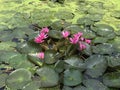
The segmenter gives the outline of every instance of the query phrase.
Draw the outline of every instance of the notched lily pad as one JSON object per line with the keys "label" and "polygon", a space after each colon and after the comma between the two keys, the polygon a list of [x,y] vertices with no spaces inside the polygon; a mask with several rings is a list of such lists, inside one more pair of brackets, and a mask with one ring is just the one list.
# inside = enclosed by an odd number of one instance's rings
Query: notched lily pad
{"label": "notched lily pad", "polygon": [[107,61],[106,61],[104,56],[100,55],[93,55],[89,57],[85,62],[87,68],[85,69],[88,69],[84,72],[94,78],[96,78],[100,76],[106,71],[107,65]]}
{"label": "notched lily pad", "polygon": [[93,41],[93,43],[105,43],[109,40],[107,38],[103,37],[96,37]]}

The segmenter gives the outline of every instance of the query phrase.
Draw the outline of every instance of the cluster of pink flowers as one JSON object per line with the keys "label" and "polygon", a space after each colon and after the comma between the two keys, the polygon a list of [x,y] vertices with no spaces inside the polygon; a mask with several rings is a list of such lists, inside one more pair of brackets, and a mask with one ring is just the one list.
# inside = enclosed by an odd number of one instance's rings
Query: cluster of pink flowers
{"label": "cluster of pink flowers", "polygon": [[[77,32],[79,33],[74,34],[72,38],[71,36],[69,39],[71,44],[79,44],[79,46],[80,50],[84,50],[86,47],[86,45],[82,42],[85,42],[89,44],[91,43],[91,40],[87,39],[85,39],[82,35],[84,34],[81,32]],[[69,31],[62,31],[62,36],[65,38],[69,38],[67,37],[71,34],[70,33]]]}
{"label": "cluster of pink flowers", "polygon": [[35,37],[34,41],[37,43],[43,43],[44,42],[44,38],[45,40],[48,36],[49,29],[46,27],[44,28],[42,28],[42,29],[39,34],[39,35]]}
{"label": "cluster of pink flowers", "polygon": [[[73,36],[69,38],[68,37],[70,36],[70,32],[66,30],[65,30],[61,32],[63,33],[62,34],[63,38],[64,38],[70,41],[71,44],[78,44],[79,45],[79,49],[82,50],[86,49],[86,47],[85,43],[86,43],[90,44],[91,42],[91,40],[87,39],[86,40],[83,36],[83,34],[84,33],[80,32],[73,34]],[[38,36],[35,37],[34,41],[37,43],[43,43],[44,41],[48,36],[49,29],[46,27],[44,28],[42,28]],[[44,59],[44,52],[39,52],[37,55],[38,58],[43,59]]]}

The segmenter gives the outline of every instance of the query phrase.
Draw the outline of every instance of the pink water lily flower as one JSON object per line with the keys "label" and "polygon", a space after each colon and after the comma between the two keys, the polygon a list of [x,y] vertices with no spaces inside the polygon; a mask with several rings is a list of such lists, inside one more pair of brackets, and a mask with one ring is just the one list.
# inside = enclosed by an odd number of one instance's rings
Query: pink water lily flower
{"label": "pink water lily flower", "polygon": [[44,59],[44,52],[41,52],[37,54],[37,57],[41,59]]}
{"label": "pink water lily flower", "polygon": [[68,31],[62,31],[62,35],[65,39],[66,38],[70,35],[70,32]]}
{"label": "pink water lily flower", "polygon": [[37,43],[43,43],[45,41],[38,36],[36,37],[35,37],[34,41]]}
{"label": "pink water lily flower", "polygon": [[48,33],[49,31],[49,30],[46,26],[45,28],[41,28],[43,29],[39,32],[42,33]]}
{"label": "pink water lily flower", "polygon": [[79,40],[79,38],[75,37],[71,38],[70,39],[70,43],[75,44],[77,44]]}
{"label": "pink water lily flower", "polygon": [[91,43],[91,40],[87,39],[85,39],[85,42],[89,44]]}
{"label": "pink water lily flower", "polygon": [[80,50],[82,50],[86,49],[86,45],[80,42],[79,41],[79,46]]}
{"label": "pink water lily flower", "polygon": [[81,32],[79,32],[73,35],[73,36],[77,38],[79,38],[84,34]]}

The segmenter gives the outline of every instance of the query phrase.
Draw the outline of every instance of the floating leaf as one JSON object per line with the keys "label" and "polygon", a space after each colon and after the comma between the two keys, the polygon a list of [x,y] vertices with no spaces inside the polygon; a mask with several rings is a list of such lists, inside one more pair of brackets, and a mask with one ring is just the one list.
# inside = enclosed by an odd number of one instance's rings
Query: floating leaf
{"label": "floating leaf", "polygon": [[6,78],[9,76],[5,73],[1,73],[0,76],[0,88],[4,87],[5,85]]}
{"label": "floating leaf", "polygon": [[82,81],[82,75],[80,71],[78,70],[70,69],[68,69],[64,71],[64,85],[71,86],[75,86],[81,83]]}
{"label": "floating leaf", "polygon": [[[98,90],[96,89],[101,90],[109,90],[103,83],[97,80],[91,79],[86,79],[88,80],[84,80],[83,83],[87,88],[87,90]],[[91,84],[91,82],[92,82],[92,83]]]}
{"label": "floating leaf", "polygon": [[55,18],[56,17],[59,19],[72,19],[74,16],[72,12],[66,11],[64,10],[62,11],[63,10],[59,11],[55,14]]}
{"label": "floating leaf", "polygon": [[109,73],[106,73],[103,77],[103,83],[107,86],[111,87],[120,88],[120,72],[113,72]]}
{"label": "floating leaf", "polygon": [[7,86],[12,89],[22,89],[23,87],[24,86],[31,81],[31,72],[27,71],[29,70],[24,69],[20,68],[22,69],[18,69],[14,71],[11,73],[10,74],[7,79],[6,82]]}
{"label": "floating leaf", "polygon": [[59,78],[58,73],[55,72],[52,68],[48,67],[43,67],[39,69],[35,72],[40,76],[40,80],[39,80],[41,84],[40,83],[40,87],[49,87],[56,86],[58,84]]}
{"label": "floating leaf", "polygon": [[98,44],[100,45],[93,46],[93,52],[99,54],[112,54],[115,50],[112,44],[104,43],[102,44]]}
{"label": "floating leaf", "polygon": [[76,68],[83,71],[85,69],[85,65],[82,59],[81,59],[77,57],[73,56],[74,57],[66,58],[68,59],[64,61],[71,66],[71,67]]}
{"label": "floating leaf", "polygon": [[62,37],[61,31],[54,30],[50,30],[48,34],[50,37],[57,39],[61,39]]}
{"label": "floating leaf", "polygon": [[104,56],[98,55],[93,55],[91,56],[87,59],[85,63],[87,68],[88,69],[84,72],[94,78],[96,78],[100,76],[105,72],[107,67],[107,63]]}

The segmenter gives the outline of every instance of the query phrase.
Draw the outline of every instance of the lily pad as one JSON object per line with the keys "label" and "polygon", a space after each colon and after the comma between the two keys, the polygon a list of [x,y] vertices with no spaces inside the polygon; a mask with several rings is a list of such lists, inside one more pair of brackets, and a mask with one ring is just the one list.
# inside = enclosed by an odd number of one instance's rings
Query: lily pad
{"label": "lily pad", "polygon": [[7,87],[8,87],[14,90],[15,89],[22,89],[23,87],[24,86],[31,81],[31,75],[32,77],[31,72],[27,71],[29,70],[24,69],[20,68],[22,69],[18,69],[14,71],[11,73],[10,74],[6,80]]}
{"label": "lily pad", "polygon": [[66,26],[65,30],[69,30],[71,33],[72,34],[80,32],[83,32],[83,28],[79,27],[81,26],[75,25],[71,25],[67,27]]}
{"label": "lily pad", "polygon": [[85,65],[82,59],[81,59],[77,57],[73,56],[74,57],[70,57],[65,60],[65,63],[69,64],[72,68],[76,68],[82,71],[85,69]]}
{"label": "lily pad", "polygon": [[55,12],[55,17],[57,17],[59,19],[68,19],[66,20],[70,19],[73,19],[74,16],[73,13],[65,10],[61,11],[63,10],[59,11],[56,13]]}
{"label": "lily pad", "polygon": [[112,44],[106,43],[102,43],[104,44],[100,44],[92,47],[93,48],[93,52],[99,54],[112,54],[115,50]]}
{"label": "lily pad", "polygon": [[74,86],[79,85],[82,81],[82,75],[80,71],[78,70],[70,69],[68,69],[64,71],[64,85],[69,86]]}
{"label": "lily pad", "polygon": [[[110,90],[106,87],[108,86],[106,86],[101,82],[97,80],[91,79],[86,79],[88,80],[84,80],[83,83],[87,88],[87,90]],[[91,84],[91,82],[92,82],[92,83]]]}
{"label": "lily pad", "polygon": [[93,22],[90,18],[87,17],[83,17],[85,18],[79,18],[77,21],[77,23],[81,25],[86,25],[84,26],[89,25],[93,25],[94,24],[94,20]]}
{"label": "lily pad", "polygon": [[16,48],[20,53],[28,54],[29,53],[35,53],[41,51],[41,47],[37,44],[33,42],[26,42],[28,43],[24,42],[26,43],[19,43]]}
{"label": "lily pad", "polygon": [[120,72],[113,72],[109,73],[106,73],[103,77],[103,83],[107,86],[111,87],[120,88]]}
{"label": "lily pad", "polygon": [[8,74],[4,73],[1,73],[0,76],[0,88],[4,87],[5,85],[6,78],[8,77]]}
{"label": "lily pad", "polygon": [[107,38],[103,37],[96,37],[93,41],[93,43],[105,43],[109,40]]}
{"label": "lily pad", "polygon": [[48,67],[43,67],[39,69],[35,72],[40,76],[40,80],[39,80],[41,84],[40,83],[40,87],[50,87],[58,85],[59,78],[58,73],[55,72],[52,68]]}
{"label": "lily pad", "polygon": [[43,64],[43,60],[40,60],[37,56],[37,54],[33,54],[31,53],[27,55],[29,61],[33,62],[32,63],[41,67]]}
{"label": "lily pad", "polygon": [[97,33],[99,35],[105,37],[109,39],[113,39],[115,37],[114,28],[108,25],[104,24],[96,24],[96,25],[91,28],[91,29]]}
{"label": "lily pad", "polygon": [[62,37],[61,31],[54,30],[50,30],[48,34],[50,37],[57,39],[61,39]]}
{"label": "lily pad", "polygon": [[52,29],[58,30],[62,30],[61,29],[66,27],[70,25],[70,23],[63,20],[58,20],[60,21],[56,21],[51,24]]}
{"label": "lily pad", "polygon": [[104,75],[102,74],[106,71],[107,65],[107,63],[104,56],[100,55],[93,55],[89,57],[85,62],[87,68],[85,69],[88,69],[84,72],[94,78],[96,78],[102,75]]}
{"label": "lily pad", "polygon": [[63,60],[59,60],[56,62],[54,67],[56,72],[61,73],[64,69],[64,61]]}

